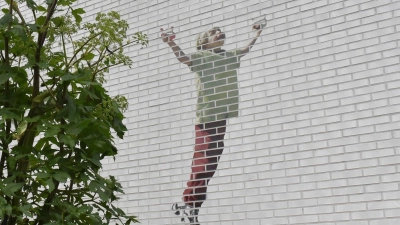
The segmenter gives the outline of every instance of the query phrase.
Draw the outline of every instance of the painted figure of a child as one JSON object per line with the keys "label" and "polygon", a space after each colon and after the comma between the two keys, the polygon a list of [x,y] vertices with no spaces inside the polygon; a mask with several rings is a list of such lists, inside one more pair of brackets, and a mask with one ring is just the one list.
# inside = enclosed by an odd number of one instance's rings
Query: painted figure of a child
{"label": "painted figure of a child", "polygon": [[[182,198],[185,204],[183,206],[173,205],[174,209],[179,210],[183,210],[184,216],[186,216],[191,224],[198,225],[198,210],[206,199],[207,185],[217,169],[218,162],[223,151],[224,145],[224,137],[226,129],[226,121],[228,118],[237,117],[239,108],[239,94],[237,80],[237,70],[240,66],[240,58],[247,54],[255,43],[262,30],[260,25],[252,25],[255,36],[248,45],[242,48],[229,51],[221,49],[225,42],[225,33],[218,27],[214,27],[198,35],[196,42],[197,53],[186,55],[174,41],[175,35],[161,34],[163,42],[169,45],[179,61],[189,66],[190,70],[196,74],[196,85],[198,97],[196,109],[195,140],[195,144],[191,170],[191,174]],[[179,211],[175,214],[179,215]]]}

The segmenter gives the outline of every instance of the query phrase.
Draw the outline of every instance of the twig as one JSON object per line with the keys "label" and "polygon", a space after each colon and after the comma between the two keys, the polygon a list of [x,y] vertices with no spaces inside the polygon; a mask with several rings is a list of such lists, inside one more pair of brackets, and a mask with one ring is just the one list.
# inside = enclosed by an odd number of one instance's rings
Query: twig
{"label": "twig", "polygon": [[70,60],[66,66],[66,72],[67,70],[71,64],[73,60],[76,56],[86,45],[88,43],[93,39],[99,35],[103,33],[99,33],[89,38],[88,39],[77,51],[76,50],[73,56],[72,56]]}

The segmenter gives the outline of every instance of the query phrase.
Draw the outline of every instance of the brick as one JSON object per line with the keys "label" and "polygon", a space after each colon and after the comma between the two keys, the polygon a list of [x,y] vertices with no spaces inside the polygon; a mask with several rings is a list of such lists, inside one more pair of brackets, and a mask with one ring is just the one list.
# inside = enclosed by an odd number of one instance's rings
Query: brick
{"label": "brick", "polygon": [[375,30],[370,31],[363,34],[364,37],[368,39],[371,38],[378,37],[382,39],[387,39],[386,37],[382,37],[382,36],[386,36],[387,34],[391,34],[395,32],[394,27],[385,27],[387,28],[383,28]]}
{"label": "brick", "polygon": [[378,2],[374,1],[369,1],[362,4],[360,4],[360,9],[362,10],[376,7],[382,5],[389,4],[390,2],[390,0],[383,0]]}
{"label": "brick", "polygon": [[317,188],[321,189],[324,188],[334,188],[346,186],[348,185],[347,181],[344,179],[340,180],[333,180],[329,181],[317,182]]}
{"label": "brick", "polygon": [[384,216],[384,215],[383,211],[379,210],[380,211],[375,211],[367,210],[369,211],[361,212],[352,212],[351,214],[352,218],[357,219],[365,219],[372,218],[376,219],[379,218],[383,218]]}
{"label": "brick", "polygon": [[383,201],[379,202],[373,202],[366,204],[368,205],[368,209],[373,210],[385,209],[389,209],[398,208],[398,204],[396,202],[392,201]]}
{"label": "brick", "polygon": [[344,152],[344,151],[343,147],[336,147],[332,148],[327,148],[319,149],[314,151],[315,156],[319,157],[320,156],[324,156],[340,154]]}
{"label": "brick", "polygon": [[344,138],[340,138],[331,140],[328,141],[328,145],[331,146],[340,146],[344,145],[353,144],[358,142],[358,139],[354,137],[342,137]]}
{"label": "brick", "polygon": [[318,217],[315,215],[312,215],[308,216],[293,216],[289,218],[289,222],[292,224],[300,224],[304,223],[304,224],[316,222],[318,221]]}
{"label": "brick", "polygon": [[358,6],[353,6],[349,7],[344,7],[341,9],[335,10],[330,12],[331,17],[337,17],[352,13],[358,11]]}
{"label": "brick", "polygon": [[349,220],[350,218],[350,214],[348,213],[336,213],[332,214],[326,214],[320,215],[318,216],[320,221],[334,221]]}
{"label": "brick", "polygon": [[381,193],[372,193],[370,194],[365,193],[357,195],[352,195],[348,198],[350,198],[350,202],[362,202],[373,201],[377,201],[382,199],[382,197]]}
{"label": "brick", "polygon": [[355,170],[342,171],[334,172],[331,173],[332,179],[346,178],[361,177],[363,172],[363,171],[359,169],[355,169]]}
{"label": "brick", "polygon": [[315,207],[308,207],[304,209],[304,214],[317,214],[317,215],[328,213],[333,213],[333,207],[331,206],[319,206]]}
{"label": "brick", "polygon": [[346,21],[346,22],[335,25],[332,26],[332,31],[337,31],[348,30],[348,29],[357,27],[361,25],[361,20],[354,20],[350,21]]}
{"label": "brick", "polygon": [[[324,95],[324,100],[327,101],[335,99],[341,99],[352,96],[354,95],[352,90],[341,90],[343,91],[338,91],[333,93]],[[341,110],[335,109],[329,109],[338,112],[340,111],[341,113],[345,108],[346,107],[341,107],[340,106]],[[341,86],[342,88],[345,86]]]}
{"label": "brick", "polygon": [[[342,121],[344,122],[329,124],[327,126],[327,131],[338,130],[343,130],[348,128],[352,128],[357,126],[357,122],[355,121]],[[345,134],[344,136],[346,136]]]}
{"label": "brick", "polygon": [[366,192],[375,192],[390,191],[397,190],[397,184],[393,184],[394,183],[390,184],[383,184],[367,185],[366,188]]}
{"label": "brick", "polygon": [[[348,46],[346,45],[341,45],[339,46],[333,47],[320,50],[319,52],[321,56],[335,54],[335,53],[346,52],[348,50]],[[326,42],[329,43],[331,42]]]}
{"label": "brick", "polygon": [[303,197],[306,198],[314,198],[327,197],[332,196],[332,190],[330,189],[316,189],[318,190],[304,191],[303,193]]}
{"label": "brick", "polygon": [[371,159],[367,160],[363,159],[365,160],[361,160],[350,162],[346,162],[346,168],[350,169],[361,168],[377,166],[378,164],[378,160],[376,159]]}
{"label": "brick", "polygon": [[396,225],[400,223],[400,219],[381,219],[377,220],[372,220],[370,223],[370,225],[379,225],[383,223],[386,225]]}
{"label": "brick", "polygon": [[318,198],[318,204],[320,205],[324,205],[329,204],[329,205],[333,204],[348,203],[348,197],[346,196],[331,196],[333,197],[328,197]]}
{"label": "brick", "polygon": [[307,4],[305,4],[300,7],[301,11],[305,11],[317,8],[328,4],[328,1],[326,0],[321,0],[321,1],[309,3]]}
{"label": "brick", "polygon": [[367,10],[362,10],[358,12],[350,14],[345,16],[347,22],[348,21],[349,21],[362,18],[374,15],[375,14],[375,10],[373,9],[369,9]]}

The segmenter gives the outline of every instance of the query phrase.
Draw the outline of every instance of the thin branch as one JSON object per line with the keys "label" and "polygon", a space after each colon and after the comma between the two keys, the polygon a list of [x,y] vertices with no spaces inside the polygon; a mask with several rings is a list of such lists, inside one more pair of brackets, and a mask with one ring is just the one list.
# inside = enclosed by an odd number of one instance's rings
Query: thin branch
{"label": "thin branch", "polygon": [[[108,66],[102,68],[97,71],[94,72],[94,76],[98,73],[110,68],[116,66],[123,64],[122,61],[121,63],[115,64]],[[94,81],[94,77],[93,76],[92,83]]]}
{"label": "thin branch", "polygon": [[99,33],[89,38],[88,39],[85,43],[81,46],[80,47],[77,51],[76,50],[73,56],[72,56],[70,60],[66,66],[66,70],[64,71],[68,71],[67,70],[70,66],[73,60],[76,56],[86,45],[88,43],[93,39],[99,35],[103,33]]}
{"label": "thin branch", "polygon": [[[6,136],[5,140],[2,140],[3,144],[3,150],[0,162],[1,168],[0,167],[1,172],[0,177],[3,177],[4,164],[9,156],[9,153],[4,152],[9,150],[8,149],[8,138],[9,134],[7,132],[9,125],[11,125],[9,119],[7,120],[6,121]],[[5,65],[9,65],[9,38],[8,36],[4,36],[5,54],[4,59],[4,63]],[[13,217],[6,214],[3,219],[1,225],[5,225],[7,224],[9,220],[13,220]],[[8,79],[5,84],[5,94],[7,99],[8,99],[9,91],[9,86],[10,84]],[[13,0],[11,0],[10,3],[9,10],[11,15],[12,15],[13,9],[12,4],[13,6]],[[10,174],[10,169],[7,163],[7,172],[9,176]],[[5,200],[9,203],[11,200],[11,198],[7,196]],[[4,107],[8,107],[9,105],[8,101],[7,100],[4,106]],[[11,27],[11,21],[8,25],[8,31]]]}
{"label": "thin branch", "polygon": [[[40,82],[39,83],[40,69],[38,65],[36,64],[40,62],[40,57],[41,49],[44,43],[47,36],[47,28],[44,31],[39,33],[37,43],[38,46],[35,53],[35,61],[36,63],[34,67],[34,73],[33,78],[34,76],[33,83],[33,89],[32,98],[34,98],[39,94]],[[53,0],[52,4],[48,6],[47,16],[45,21],[42,27],[43,28],[47,27],[48,24],[54,13],[58,0]],[[34,114],[34,109],[32,109],[29,113],[31,114],[27,116],[32,116],[33,112]]]}
{"label": "thin branch", "polygon": [[[102,55],[106,52],[104,50],[101,52],[100,53],[98,61],[93,64],[92,65],[92,66],[96,66],[95,71],[97,71],[100,64],[99,63],[104,59],[106,55]],[[93,82],[96,74],[95,72],[92,78],[92,82]]]}
{"label": "thin branch", "polygon": [[34,20],[35,22],[37,18],[36,15],[35,10],[33,9],[32,8],[33,18],[34,16]]}
{"label": "thin branch", "polygon": [[[55,9],[57,5],[58,0],[53,0],[52,4],[48,6],[46,19],[42,27],[47,27],[47,26],[53,15],[55,11]],[[41,42],[38,42],[39,46],[43,46],[45,40],[47,35],[47,28],[44,32],[39,34],[39,40],[37,40]]]}
{"label": "thin branch", "polygon": [[15,10],[17,13],[22,22],[23,25],[27,24],[26,23],[23,17],[23,16],[19,10],[17,4],[15,4]]}
{"label": "thin branch", "polygon": [[3,62],[5,62],[5,58],[3,54],[3,51],[0,51],[0,55]]}
{"label": "thin branch", "polygon": [[87,50],[86,52],[82,54],[82,56],[71,64],[68,66],[70,66],[74,65],[82,60],[85,56],[85,54],[86,54],[91,51],[95,49],[95,47],[91,47],[93,48]]}
{"label": "thin branch", "polygon": [[66,48],[65,43],[64,34],[61,34],[63,48],[64,54],[64,62],[66,66],[68,62]]}
{"label": "thin branch", "polygon": [[47,84],[45,84],[45,82],[42,76],[39,75],[43,83],[50,94],[51,96],[54,100],[55,101],[57,101],[51,90],[48,88]]}
{"label": "thin branch", "polygon": [[[54,184],[55,185],[54,189],[48,196],[44,202],[43,207],[41,211],[40,215],[43,215],[50,210],[51,205],[50,204],[53,199],[58,191],[59,183],[58,181],[54,180],[55,181]],[[43,225],[45,221],[41,220],[42,219],[37,218],[34,224],[36,224]]]}
{"label": "thin branch", "polygon": [[[8,150],[11,125],[11,119],[6,119],[6,135],[4,139],[2,139],[3,149],[2,155],[0,161],[0,177],[3,177],[3,172],[5,164],[5,162],[7,159],[9,155]],[[9,52],[9,37],[5,35],[4,38],[4,47],[5,49],[4,64],[8,66],[10,65]],[[10,92],[10,83],[9,79],[8,79],[5,84],[5,95],[6,99],[8,99]],[[13,13],[13,9],[12,5],[14,4],[14,0],[10,0],[9,10],[11,15]],[[4,109],[9,107],[9,103],[7,100],[4,105]],[[11,28],[11,23],[13,22],[10,22],[7,29],[10,30]],[[7,165],[7,172],[9,172],[9,169]]]}
{"label": "thin branch", "polygon": [[125,44],[115,49],[111,50],[108,51],[110,51],[108,55],[104,55],[104,57],[101,58],[101,61],[100,59],[96,62],[92,64],[92,66],[96,65],[102,61],[102,58],[103,60],[105,56],[107,56],[114,54],[116,51],[121,49],[127,46],[133,44],[137,44],[135,43],[132,42]]}

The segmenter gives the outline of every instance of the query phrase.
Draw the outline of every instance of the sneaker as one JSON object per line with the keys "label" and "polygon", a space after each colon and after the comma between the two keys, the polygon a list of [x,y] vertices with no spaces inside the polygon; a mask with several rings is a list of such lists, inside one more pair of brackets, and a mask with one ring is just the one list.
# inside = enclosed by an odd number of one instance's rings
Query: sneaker
{"label": "sneaker", "polygon": [[183,217],[181,218],[181,222],[185,222],[185,218],[187,218],[189,220],[189,224],[192,225],[200,225],[198,219],[198,217],[199,209],[196,209],[188,205],[179,206],[178,204],[173,204],[172,206],[172,210],[175,211],[175,215]]}
{"label": "sneaker", "polygon": [[191,207],[188,208],[190,208],[189,212],[190,216],[189,215],[188,219],[190,223],[191,224],[196,225],[200,225],[198,219],[198,217],[199,209],[195,209]]}

